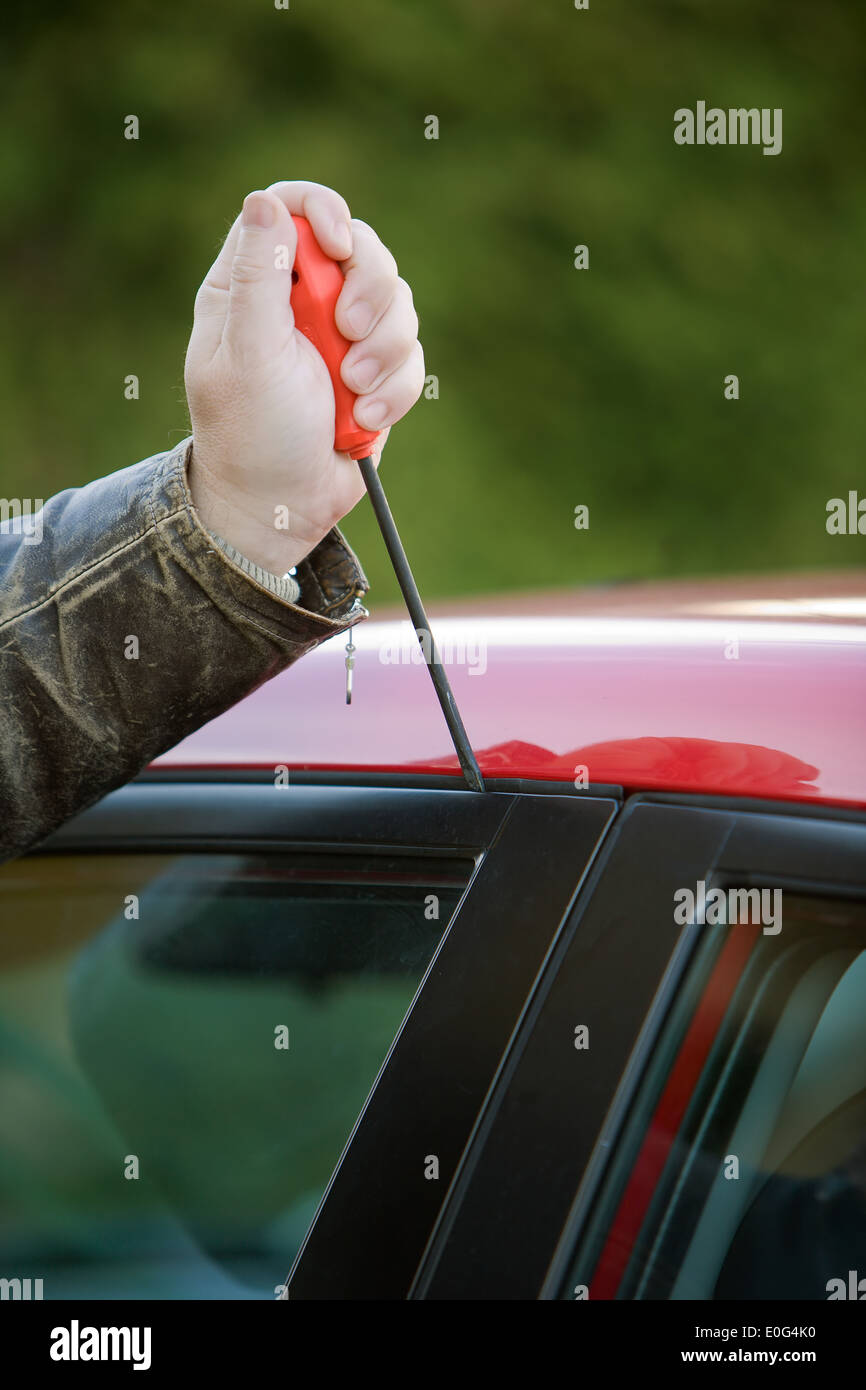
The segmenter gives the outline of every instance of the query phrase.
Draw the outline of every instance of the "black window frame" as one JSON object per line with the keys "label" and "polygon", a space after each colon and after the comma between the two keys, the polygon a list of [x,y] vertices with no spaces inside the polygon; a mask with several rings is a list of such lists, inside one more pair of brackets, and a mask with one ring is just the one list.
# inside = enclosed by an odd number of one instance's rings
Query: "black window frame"
{"label": "black window frame", "polygon": [[[673,923],[674,890],[703,881],[780,887],[821,897],[866,899],[866,814],[803,805],[641,794],[630,797],[610,832],[563,930],[474,1130],[413,1284],[412,1298],[547,1299],[565,1297],[572,1256],[586,1225],[662,1028],[676,1001],[699,939],[696,933]],[[577,1024],[590,1026],[590,1051],[577,1052],[569,1041]]]}
{"label": "black window frame", "polygon": [[[228,777],[189,774],[148,776],[116,791],[57,831],[33,853],[257,851],[297,847],[404,850],[423,855],[469,854],[476,868],[374,1083],[288,1278],[289,1298],[406,1298],[442,1201],[500,1061],[578,887],[603,842],[620,804],[613,788],[524,790],[526,784],[509,783],[477,795],[443,779],[375,785],[358,779],[350,786],[334,778],[290,777],[289,786],[274,786],[272,772]],[[439,1160],[439,1180],[424,1179],[424,1158],[434,1152]]]}

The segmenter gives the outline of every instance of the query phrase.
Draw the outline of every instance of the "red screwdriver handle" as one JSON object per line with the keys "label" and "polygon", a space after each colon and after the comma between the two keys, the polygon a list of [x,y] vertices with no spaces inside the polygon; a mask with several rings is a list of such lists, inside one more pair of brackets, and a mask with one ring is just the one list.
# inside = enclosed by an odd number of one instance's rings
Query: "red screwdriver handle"
{"label": "red screwdriver handle", "polygon": [[367,456],[379,432],[361,429],[354,420],[353,409],[357,397],[345,384],[340,375],[341,363],[351,344],[338,330],[335,320],[335,307],[344,284],[344,276],[340,266],[321,249],[306,218],[293,214],[298,239],[292,279],[291,304],[297,329],[313,344],[325,362],[331,378],[335,399],[335,450],[348,452],[355,460]]}

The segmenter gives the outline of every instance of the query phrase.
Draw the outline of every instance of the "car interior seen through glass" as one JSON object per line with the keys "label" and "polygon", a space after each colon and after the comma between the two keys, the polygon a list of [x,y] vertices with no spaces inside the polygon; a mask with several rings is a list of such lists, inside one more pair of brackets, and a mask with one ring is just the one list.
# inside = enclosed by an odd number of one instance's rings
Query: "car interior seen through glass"
{"label": "car interior seen through glass", "polygon": [[43,1273],[52,1297],[271,1298],[297,1251],[359,1113],[475,866],[468,856],[303,849],[263,853],[144,853],[44,854],[6,864],[0,872],[0,1232],[7,1258]]}

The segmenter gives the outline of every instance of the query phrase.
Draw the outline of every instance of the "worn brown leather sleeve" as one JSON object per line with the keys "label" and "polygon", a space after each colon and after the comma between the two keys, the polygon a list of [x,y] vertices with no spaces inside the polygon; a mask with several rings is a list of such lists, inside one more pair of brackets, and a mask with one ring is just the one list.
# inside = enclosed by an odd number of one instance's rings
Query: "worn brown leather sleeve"
{"label": "worn brown leather sleeve", "polygon": [[0,860],[8,859],[40,841],[64,821],[140,772],[150,761],[322,642],[350,625],[347,615],[369,586],[356,558],[336,527],[296,570],[301,593],[298,605],[285,602],[251,579],[221,551],[195,514],[186,481],[187,439],[176,449],[50,499],[28,528],[6,522],[0,543]]}

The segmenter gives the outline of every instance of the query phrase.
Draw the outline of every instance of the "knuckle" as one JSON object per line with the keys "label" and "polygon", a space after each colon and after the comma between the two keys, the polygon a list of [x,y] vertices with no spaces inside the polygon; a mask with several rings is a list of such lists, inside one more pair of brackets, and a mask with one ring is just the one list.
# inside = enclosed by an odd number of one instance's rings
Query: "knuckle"
{"label": "knuckle", "polygon": [[351,222],[351,214],[346,200],[334,189],[318,183],[311,182],[303,185],[303,190],[300,201],[303,215],[317,214],[332,219],[344,218]]}
{"label": "knuckle", "polygon": [[410,287],[402,279],[398,281],[398,289],[396,300],[399,305],[401,319],[405,328],[405,332],[409,335],[407,346],[411,346],[418,338],[420,327],[420,321]]}
{"label": "knuckle", "polygon": [[198,317],[205,317],[218,313],[225,313],[227,301],[227,285],[218,282],[208,275],[199,287],[195,296],[194,305],[194,315]]}
{"label": "knuckle", "polygon": [[380,393],[389,401],[389,418],[396,419],[407,413],[419,398],[424,385],[424,370],[423,355],[418,351],[390,381],[387,388]]}
{"label": "knuckle", "polygon": [[411,377],[413,384],[413,402],[418,399],[424,387],[426,368],[422,345],[418,342],[415,348],[411,365]]}
{"label": "knuckle", "polygon": [[407,360],[413,354],[417,340],[417,318],[414,313],[410,316],[403,316],[395,337],[395,348],[402,360]]}
{"label": "knuckle", "polygon": [[261,268],[254,258],[240,251],[233,258],[231,269],[232,284],[243,286],[255,283],[261,278]]}
{"label": "knuckle", "polygon": [[376,272],[383,282],[390,286],[394,280],[399,279],[399,272],[397,262],[392,252],[381,240],[375,230],[362,220],[353,218],[351,222],[353,233],[353,240],[357,235],[358,241],[358,246],[363,247],[366,243],[370,254],[374,255],[378,263]]}
{"label": "knuckle", "polygon": [[376,323],[382,317],[393,301],[393,282],[390,277],[384,275],[378,270],[363,270],[359,268],[356,284],[357,289],[360,295],[374,306]]}
{"label": "knuckle", "polygon": [[395,265],[393,270],[387,264],[379,269],[378,278],[382,303],[389,306],[399,304],[398,290],[399,282]]}

